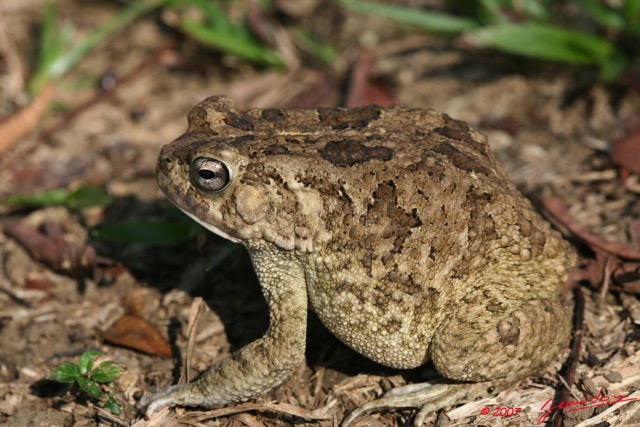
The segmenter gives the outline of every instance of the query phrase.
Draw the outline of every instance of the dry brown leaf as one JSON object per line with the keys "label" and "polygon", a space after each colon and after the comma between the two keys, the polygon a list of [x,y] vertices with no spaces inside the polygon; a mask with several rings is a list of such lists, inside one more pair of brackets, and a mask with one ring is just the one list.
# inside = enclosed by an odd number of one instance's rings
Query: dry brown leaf
{"label": "dry brown leaf", "polygon": [[352,69],[350,82],[345,101],[345,107],[355,107],[367,105],[389,106],[397,103],[395,98],[391,93],[388,87],[382,83],[371,78],[371,70],[375,56],[372,51],[364,50],[360,54]]}
{"label": "dry brown leaf", "polygon": [[607,255],[599,251],[595,251],[595,258],[583,258],[579,260],[577,266],[570,271],[568,282],[572,284],[578,283],[584,281],[591,283],[594,287],[598,287],[603,282],[605,267],[607,260]]}
{"label": "dry brown leaf", "polygon": [[624,259],[635,260],[640,261],[640,252],[626,245],[615,242],[606,241],[603,237],[592,232],[585,226],[576,221],[569,213],[565,204],[560,198],[552,197],[547,197],[542,200],[545,207],[555,218],[569,229],[574,235],[582,240],[593,248],[612,254]]}
{"label": "dry brown leaf", "polygon": [[172,357],[172,349],[169,343],[160,333],[156,327],[143,318],[129,314],[123,314],[107,331],[99,331],[99,334],[107,341],[114,344],[133,349],[149,354],[167,358]]}
{"label": "dry brown leaf", "polygon": [[640,126],[636,126],[632,129],[630,129],[624,137],[614,142],[610,154],[611,159],[614,163],[631,172],[640,173]]}
{"label": "dry brown leaf", "polygon": [[127,313],[133,316],[138,317],[144,317],[143,315],[144,309],[147,303],[148,293],[143,289],[134,289],[129,291],[128,291],[123,300],[123,305]]}
{"label": "dry brown leaf", "polygon": [[52,223],[45,223],[38,229],[19,222],[6,226],[6,233],[27,249],[31,256],[38,261],[43,263],[55,271],[76,277],[86,276],[93,272],[96,261],[96,254],[94,248],[86,244],[76,244],[69,241],[65,236],[59,225]]}
{"label": "dry brown leaf", "polygon": [[624,292],[636,294],[640,294],[640,263],[636,262],[618,262],[611,270],[613,283],[621,287]]}

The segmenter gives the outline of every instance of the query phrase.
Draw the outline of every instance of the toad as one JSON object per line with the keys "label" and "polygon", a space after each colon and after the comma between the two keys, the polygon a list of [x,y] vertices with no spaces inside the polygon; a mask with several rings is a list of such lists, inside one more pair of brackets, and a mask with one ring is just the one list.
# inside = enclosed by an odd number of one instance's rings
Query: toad
{"label": "toad", "polygon": [[430,412],[500,390],[539,371],[553,360],[567,343],[570,333],[571,310],[560,299],[560,291],[576,256],[570,247],[519,192],[496,160],[483,135],[466,124],[430,109],[387,107],[238,110],[231,99],[219,95],[203,101],[189,113],[189,131],[162,149],[157,166],[157,183],[172,202],[205,228],[231,241],[243,244],[249,253],[271,314],[266,335],[210,367],[199,379],[188,384],[172,386],[147,399],[147,414],[171,405],[213,407],[246,400],[277,386],[304,360],[308,309],[313,310],[327,329],[352,349],[383,365],[399,369],[416,368],[430,360],[444,379],[434,384],[412,384],[395,389],[348,415],[345,425],[365,411],[393,407],[420,407],[414,423],[419,426]]}

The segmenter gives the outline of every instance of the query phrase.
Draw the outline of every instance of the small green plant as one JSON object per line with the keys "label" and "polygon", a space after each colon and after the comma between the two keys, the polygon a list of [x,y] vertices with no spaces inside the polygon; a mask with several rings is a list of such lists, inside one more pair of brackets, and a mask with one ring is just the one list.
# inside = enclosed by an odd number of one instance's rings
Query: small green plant
{"label": "small green plant", "polygon": [[116,400],[111,390],[111,382],[115,380],[125,369],[115,364],[111,361],[105,361],[96,367],[95,360],[102,352],[95,350],[83,352],[77,364],[69,362],[65,362],[61,364],[51,373],[50,378],[55,381],[63,383],[76,383],[84,392],[97,399],[104,400],[103,406],[113,414],[118,415],[122,412],[121,406]]}

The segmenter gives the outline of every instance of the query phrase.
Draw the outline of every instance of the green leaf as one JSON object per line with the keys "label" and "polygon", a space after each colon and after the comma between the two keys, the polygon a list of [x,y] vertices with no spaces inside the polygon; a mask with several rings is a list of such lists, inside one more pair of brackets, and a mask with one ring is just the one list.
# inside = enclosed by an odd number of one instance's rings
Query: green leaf
{"label": "green leaf", "polygon": [[0,199],[0,203],[10,205],[37,206],[47,206],[63,204],[66,199],[68,192],[64,189],[55,189],[53,190],[32,195],[22,195],[10,196]]}
{"label": "green leaf", "polygon": [[293,33],[297,42],[306,50],[319,60],[328,65],[333,64],[338,55],[335,49],[327,44],[315,38],[305,29],[301,27],[297,27]]}
{"label": "green leaf", "polygon": [[125,369],[115,364],[111,361],[105,361],[100,364],[90,375],[90,379],[99,383],[107,383],[111,382],[116,379],[119,375],[125,371]]}
{"label": "green leaf", "polygon": [[112,414],[116,415],[120,415],[122,411],[122,408],[120,404],[115,400],[114,396],[110,393],[107,395],[109,396],[106,402],[104,403],[104,407],[109,410]]}
{"label": "green leaf", "polygon": [[368,14],[382,17],[402,25],[430,32],[446,34],[458,34],[477,27],[478,23],[473,20],[439,12],[425,11],[390,4],[380,3],[372,3],[359,0],[338,0],[342,6],[359,13]]}
{"label": "green leaf", "polygon": [[195,236],[193,224],[187,223],[181,223],[165,221],[133,220],[97,228],[92,231],[92,236],[99,239],[115,242],[132,244],[177,245],[187,242]]}
{"label": "green leaf", "polygon": [[465,36],[469,42],[480,46],[493,48],[513,54],[580,65],[597,64],[602,64],[611,58],[615,50],[613,45],[604,39],[580,32],[551,26],[536,24],[504,24],[471,31]]}
{"label": "green leaf", "polygon": [[83,390],[90,395],[96,398],[101,398],[104,394],[99,385],[96,383],[83,377],[79,377],[76,381],[82,390]]}
{"label": "green leaf", "polygon": [[111,203],[111,199],[108,194],[98,187],[92,186],[82,186],[71,192],[63,203],[71,209],[77,210],[91,207],[102,206],[106,206]]}
{"label": "green leaf", "polygon": [[51,373],[50,378],[56,381],[64,383],[71,383],[76,382],[78,378],[82,378],[80,372],[78,365],[69,362],[65,362],[61,364]]}
{"label": "green leaf", "polygon": [[80,357],[78,365],[79,369],[81,375],[85,375],[93,369],[94,362],[97,357],[103,353],[97,350],[91,350],[89,351],[85,351]]}
{"label": "green leaf", "polygon": [[28,206],[44,206],[65,205],[71,209],[80,209],[95,206],[103,206],[108,205],[111,201],[110,197],[102,190],[97,187],[91,186],[82,186],[70,192],[65,189],[56,189],[45,192],[32,195],[19,195],[6,197],[0,200],[1,204]]}

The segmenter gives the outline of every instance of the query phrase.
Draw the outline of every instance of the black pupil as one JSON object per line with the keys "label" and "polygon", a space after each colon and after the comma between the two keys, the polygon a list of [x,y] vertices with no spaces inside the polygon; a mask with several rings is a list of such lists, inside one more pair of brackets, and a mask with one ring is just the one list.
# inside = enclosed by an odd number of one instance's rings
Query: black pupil
{"label": "black pupil", "polygon": [[207,169],[202,169],[198,171],[198,175],[203,179],[208,180],[213,178],[216,176],[215,172],[212,171]]}

